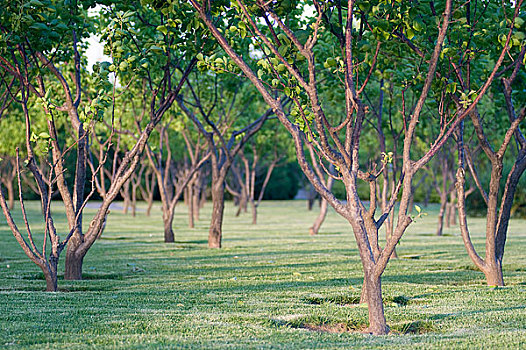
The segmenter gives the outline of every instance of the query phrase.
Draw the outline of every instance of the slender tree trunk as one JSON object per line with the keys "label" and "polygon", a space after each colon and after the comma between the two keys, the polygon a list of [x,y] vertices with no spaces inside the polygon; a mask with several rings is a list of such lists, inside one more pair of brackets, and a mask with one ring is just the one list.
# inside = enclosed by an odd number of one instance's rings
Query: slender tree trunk
{"label": "slender tree trunk", "polygon": [[153,194],[150,198],[149,196],[147,202],[148,204],[146,212],[146,215],[149,217],[151,214],[151,210],[153,206]]}
{"label": "slender tree trunk", "polygon": [[451,210],[451,206],[450,202],[448,202],[446,203],[445,212],[445,226],[446,228],[450,228],[451,227],[450,222]]}
{"label": "slender tree trunk", "polygon": [[327,212],[328,206],[328,202],[324,199],[322,199],[321,202],[320,210],[319,214],[314,223],[312,227],[310,227],[309,231],[310,235],[314,235],[318,234],[320,228],[325,219]]}
{"label": "slender tree trunk", "polygon": [[446,208],[447,202],[447,198],[445,195],[441,195],[441,199],[440,208],[438,216],[438,225],[436,235],[438,236],[442,236],[443,232],[444,217],[445,215]]}
{"label": "slender tree trunk", "polygon": [[[321,198],[320,207],[320,211],[318,216],[313,224],[313,225],[309,230],[310,235],[314,235],[318,234],[319,230],[325,219],[327,214],[328,208],[328,201],[323,198]],[[333,178],[329,176],[327,180],[327,187],[329,191],[331,190],[334,182]],[[331,167],[331,172],[333,171]]]}
{"label": "slender tree trunk", "polygon": [[[394,220],[396,204],[389,214],[385,224],[386,228],[386,243],[394,233]],[[396,185],[395,180],[396,169],[397,168],[393,167],[391,175],[388,179],[389,187],[391,190],[391,196],[395,190]],[[392,252],[390,259],[394,259],[398,258],[396,248]],[[385,198],[382,209],[386,208],[388,203],[387,196]],[[394,158],[395,160],[397,152],[395,147]],[[386,184],[384,181],[384,187]]]}
{"label": "slender tree trunk", "polygon": [[247,212],[247,192],[245,188],[241,186],[239,200],[239,205],[238,209],[236,213],[236,217],[240,215],[243,212]]}
{"label": "slender tree trunk", "polygon": [[149,217],[151,214],[151,210],[153,206],[155,189],[157,183],[156,179],[155,172],[151,172],[151,177],[152,178],[148,179],[148,175],[145,176],[146,186],[148,192],[146,197],[147,199],[148,207],[147,205],[146,215]]}
{"label": "slender tree trunk", "polygon": [[130,201],[129,186],[130,184],[128,180],[124,185],[122,191],[121,190],[121,194],[123,197],[123,214],[127,214],[129,209]]}
{"label": "slender tree trunk", "polygon": [[6,190],[7,188],[8,200],[8,205],[10,210],[13,210],[14,206],[15,198],[14,190],[13,181],[14,180],[10,179],[9,180],[5,182]]}
{"label": "slender tree trunk", "polygon": [[49,266],[41,266],[42,270],[43,270],[46,282],[46,291],[49,292],[57,292],[58,290],[58,284],[57,282],[58,278],[57,274],[58,262],[58,258],[56,257],[50,257],[49,264]]}
{"label": "slender tree trunk", "polygon": [[251,199],[250,202],[251,206],[252,218],[252,224],[255,225],[257,224],[257,206],[254,200],[255,199]]}
{"label": "slender tree trunk", "polygon": [[307,202],[307,206],[309,211],[310,211],[314,208],[313,207],[316,197],[316,192],[315,192],[313,187],[309,183],[308,188],[307,197],[308,195]]}
{"label": "slender tree trunk", "polygon": [[207,201],[206,187],[202,189],[201,194],[199,200],[199,204],[198,208],[201,209],[203,208]]}
{"label": "slender tree trunk", "polygon": [[164,242],[167,243],[173,243],[174,241],[174,234],[172,226],[173,225],[174,211],[170,211],[169,209],[165,209],[167,210],[163,210],[163,214],[164,234]]}
{"label": "slender tree trunk", "polygon": [[222,224],[224,212],[224,191],[225,187],[223,179],[213,181],[212,188],[212,199],[213,205],[211,221],[209,231],[208,246],[211,248],[221,248],[222,238]]}

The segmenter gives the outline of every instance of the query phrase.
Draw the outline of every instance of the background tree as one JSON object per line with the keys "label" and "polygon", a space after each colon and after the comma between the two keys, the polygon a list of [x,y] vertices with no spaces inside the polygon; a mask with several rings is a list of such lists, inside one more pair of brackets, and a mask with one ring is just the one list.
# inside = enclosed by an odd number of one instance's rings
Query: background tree
{"label": "background tree", "polygon": [[[173,222],[176,205],[183,194],[185,190],[194,178],[194,176],[199,169],[208,159],[210,155],[203,152],[203,147],[198,143],[195,145],[188,139],[188,133],[185,129],[185,124],[181,121],[174,121],[175,115],[172,115],[166,122],[159,125],[157,129],[157,145],[155,153],[150,146],[147,149],[147,154],[150,165],[156,177],[161,199],[161,205],[163,214],[164,230],[164,239],[165,243],[174,243]],[[191,158],[190,162],[186,159]],[[193,212],[191,216],[193,220]]]}
{"label": "background tree", "polygon": [[291,148],[290,141],[285,133],[281,132],[281,126],[275,121],[268,120],[265,125],[239,152],[239,158],[242,165],[241,170],[232,165],[232,172],[240,190],[238,195],[243,199],[239,203],[238,216],[242,210],[246,211],[247,204],[250,204],[252,217],[252,224],[257,224],[257,210],[265,194],[266,189],[275,168],[285,161],[288,160]]}
{"label": "background tree", "polygon": [[[258,103],[253,99],[253,90],[243,84],[240,84],[238,79],[225,79],[218,81],[216,77],[211,77],[205,74],[199,74],[193,79],[187,81],[188,90],[187,97],[178,99],[179,107],[194,124],[206,141],[210,155],[212,184],[211,188],[213,209],[209,231],[208,244],[209,248],[221,248],[222,236],[222,226],[224,210],[225,179],[231,167],[235,157],[251,137],[258,132],[272,113],[271,109],[264,111]],[[223,64],[221,59],[217,57],[214,61],[215,66]],[[260,117],[253,118],[254,114]]]}

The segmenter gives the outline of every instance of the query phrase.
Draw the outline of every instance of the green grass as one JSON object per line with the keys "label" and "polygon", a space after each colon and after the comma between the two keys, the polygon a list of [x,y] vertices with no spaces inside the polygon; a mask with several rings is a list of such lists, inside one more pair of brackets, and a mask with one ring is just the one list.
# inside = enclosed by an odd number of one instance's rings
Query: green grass
{"label": "green grass", "polygon": [[[259,224],[253,227],[249,214],[236,218],[230,202],[225,215],[223,250],[211,250],[206,247],[209,206],[205,208],[195,230],[186,228],[186,207],[180,206],[175,220],[176,244],[162,244],[162,223],[158,209],[149,219],[141,211],[136,218],[112,211],[104,235],[91,249],[84,262],[84,281],[66,281],[59,277],[60,293],[46,293],[42,273],[23,253],[8,229],[2,216],[0,222],[0,348],[13,349],[59,348],[64,349],[108,348],[131,349],[145,348],[308,349],[364,348],[395,349],[520,348],[526,346],[526,221],[513,221],[510,227],[504,263],[506,287],[497,289],[486,286],[483,274],[475,269],[467,256],[456,228],[446,229],[443,237],[433,236],[436,225],[436,208],[425,209],[431,214],[412,224],[397,249],[401,258],[390,262],[383,279],[386,318],[393,331],[389,336],[376,337],[351,331],[363,329],[367,321],[367,309],[355,303],[360,293],[362,271],[355,243],[348,224],[331,211],[319,235],[313,238],[306,233],[316,213],[307,211],[305,202],[264,202],[260,209]],[[483,251],[483,219],[471,219],[475,245],[479,251]],[[29,205],[34,229],[40,229],[41,220],[36,201]],[[64,230],[65,222],[58,205],[54,209],[58,226]],[[87,223],[93,210],[86,210]]]}

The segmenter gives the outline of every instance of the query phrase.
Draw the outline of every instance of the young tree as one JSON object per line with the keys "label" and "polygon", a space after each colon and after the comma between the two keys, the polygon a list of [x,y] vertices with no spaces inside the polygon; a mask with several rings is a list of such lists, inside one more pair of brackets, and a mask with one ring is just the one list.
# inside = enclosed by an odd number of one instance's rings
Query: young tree
{"label": "young tree", "polygon": [[[208,244],[209,248],[221,248],[222,240],[222,225],[224,213],[224,198],[226,177],[236,156],[250,138],[261,129],[265,122],[272,113],[272,108],[262,113],[251,96],[252,90],[243,85],[239,86],[237,81],[219,81],[213,77],[213,82],[204,74],[199,74],[196,78],[187,81],[188,90],[187,99],[179,98],[178,103],[180,108],[193,123],[206,140],[211,159],[212,184],[211,188],[213,209],[209,231]],[[260,114],[256,120],[250,121],[251,116]]]}
{"label": "young tree", "polygon": [[[202,20],[228,56],[254,85],[293,138],[299,164],[306,176],[316,189],[351,226],[357,243],[364,272],[364,284],[369,313],[369,331],[374,334],[386,334],[388,330],[384,314],[381,290],[381,277],[395,247],[412,220],[408,213],[408,207],[412,194],[412,184],[416,171],[424,166],[443,145],[459,124],[475,107],[488,88],[503,60],[505,49],[500,53],[493,71],[470,104],[451,115],[442,114],[437,126],[441,130],[432,144],[420,158],[413,160],[415,135],[425,103],[433,87],[439,91],[431,93],[439,102],[443,102],[440,83],[433,86],[434,77],[443,75],[437,68],[451,21],[451,15],[460,9],[452,7],[452,0],[441,3],[403,3],[380,1],[374,4],[351,1],[345,3],[312,1],[317,12],[315,20],[305,21],[296,2],[235,1],[229,5],[190,0]],[[376,180],[390,160],[386,154],[379,162],[380,170],[372,166],[367,172],[360,169],[360,141],[367,109],[361,97],[373,75],[376,62],[380,59],[390,61],[402,68],[397,83],[405,102],[404,94],[415,96],[415,103],[408,106],[403,102],[400,109],[404,127],[403,135],[402,174],[387,209],[376,219]],[[337,74],[341,77],[340,100],[345,102],[345,114],[339,118],[331,118],[330,111],[324,108],[319,77],[329,72]],[[319,166],[326,170],[331,163],[339,173],[334,178],[343,182],[346,192],[346,202],[339,201],[320,179],[305,155],[304,141],[314,144]],[[401,193],[398,219],[393,233],[382,250],[378,243],[378,231],[389,214],[399,193]],[[282,104],[272,91],[272,87],[281,89],[293,100],[296,119],[292,120],[285,115]],[[257,54],[237,51],[231,44],[239,31],[253,40],[252,47],[259,50]],[[370,205],[367,209],[358,196],[358,180],[368,182],[370,190]],[[400,49],[400,42],[412,50],[408,53]],[[257,58],[257,66],[253,65],[251,58]],[[512,35],[509,29],[506,44]],[[325,70],[319,65],[325,61]]]}
{"label": "young tree", "polygon": [[[173,222],[176,206],[184,191],[191,183],[196,173],[200,168],[209,158],[210,154],[205,153],[200,145],[193,147],[191,142],[188,138],[188,132],[182,122],[175,123],[173,115],[167,122],[159,125],[157,129],[158,133],[158,142],[155,153],[150,146],[147,149],[147,154],[150,165],[156,177],[161,199],[164,228],[164,243],[174,243]],[[176,157],[173,151],[179,151],[179,153],[188,153],[181,157]],[[177,145],[186,147],[186,152],[181,149],[175,149]],[[191,160],[191,162],[186,161],[188,156]],[[174,140],[174,136],[180,136]]]}
{"label": "young tree", "polygon": [[[497,105],[493,113],[494,122],[490,124],[491,131],[487,128],[480,111],[476,107],[469,115],[470,125],[461,125],[458,135],[458,169],[456,173],[456,185],[460,227],[463,240],[468,253],[473,262],[485,275],[488,285],[504,286],[502,267],[505,245],[515,194],[519,180],[526,168],[526,140],[519,127],[526,116],[526,102],[522,93],[514,93],[516,88],[523,89],[526,76],[523,69],[526,49],[523,42],[526,14],[521,8],[522,2],[518,1],[514,8],[506,8],[503,3],[501,8],[493,7],[508,15],[507,20],[499,25],[500,31],[509,26],[515,29],[513,36],[504,36],[498,31],[491,33],[492,37],[507,49],[507,61],[505,66],[497,75],[500,79],[501,86],[495,86],[492,98]],[[487,206],[486,222],[485,256],[481,257],[473,246],[467,221],[465,182],[467,166]],[[479,145],[491,166],[490,179],[485,190],[471,153],[464,140],[465,129],[471,125]],[[470,91],[471,86],[480,84],[478,73],[487,74],[487,67],[477,66],[468,60],[461,61],[457,69],[457,83],[465,91]],[[512,166],[508,174],[504,175],[504,166],[507,150],[514,144]],[[474,72],[467,76],[462,74],[465,70]],[[503,193],[500,192],[501,184],[505,177]],[[499,115],[507,115],[507,122],[498,116]],[[495,47],[488,53],[495,55]],[[465,103],[462,99],[456,103]]]}
{"label": "young tree", "polygon": [[[232,165],[232,173],[235,175],[239,188],[238,196],[241,198],[237,215],[239,215],[243,207],[245,212],[247,211],[247,204],[251,205],[252,224],[257,224],[257,209],[261,203],[267,186],[274,170],[283,160],[287,159],[290,148],[290,143],[287,136],[283,133],[279,132],[280,125],[275,122],[268,121],[263,129],[259,131],[239,153],[239,158],[242,164],[242,170]],[[264,170],[263,182],[258,187],[258,180],[261,176]],[[258,189],[258,194],[256,199],[256,186]]]}

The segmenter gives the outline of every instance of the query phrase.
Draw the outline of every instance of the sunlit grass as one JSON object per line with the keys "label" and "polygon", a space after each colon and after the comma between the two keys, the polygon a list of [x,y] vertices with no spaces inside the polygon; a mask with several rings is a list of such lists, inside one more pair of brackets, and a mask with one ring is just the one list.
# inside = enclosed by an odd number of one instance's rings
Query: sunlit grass
{"label": "sunlit grass", "polygon": [[[374,337],[354,332],[337,333],[331,330],[361,330],[367,322],[367,308],[355,303],[361,291],[361,267],[350,226],[332,211],[318,236],[308,236],[308,230],[317,213],[307,211],[305,202],[262,202],[257,226],[252,226],[249,213],[237,218],[230,202],[225,217],[223,249],[211,250],[206,247],[209,207],[205,207],[202,216],[195,229],[187,229],[186,207],[178,207],[175,223],[176,244],[162,244],[162,224],[159,209],[149,218],[140,211],[135,219],[113,210],[102,238],[91,249],[84,262],[84,281],[59,281],[60,293],[45,293],[41,271],[22,253],[1,216],[0,224],[0,348],[50,348],[79,349],[90,348],[272,348],[303,349],[342,348],[428,349],[433,348],[518,348],[526,346],[526,221],[513,221],[510,227],[504,263],[506,287],[497,289],[486,286],[483,274],[476,270],[466,254],[457,228],[445,229],[443,238],[434,236],[436,225],[436,207],[425,209],[429,214],[412,225],[397,248],[400,258],[390,262],[382,280],[388,322],[394,332],[387,337]],[[476,248],[483,253],[484,220],[470,219]],[[35,230],[40,228],[41,220],[36,202],[29,205]],[[65,232],[65,222],[58,205],[54,209],[58,226]],[[93,209],[88,209],[85,218],[87,224]]]}

